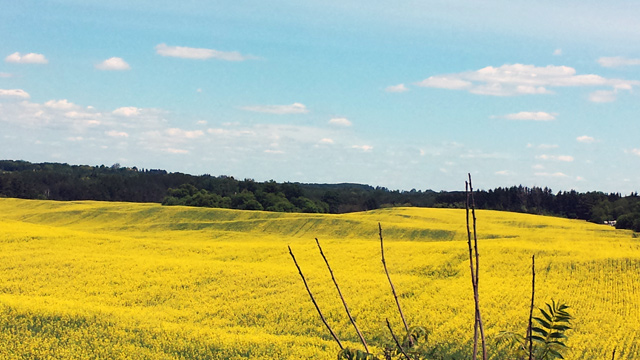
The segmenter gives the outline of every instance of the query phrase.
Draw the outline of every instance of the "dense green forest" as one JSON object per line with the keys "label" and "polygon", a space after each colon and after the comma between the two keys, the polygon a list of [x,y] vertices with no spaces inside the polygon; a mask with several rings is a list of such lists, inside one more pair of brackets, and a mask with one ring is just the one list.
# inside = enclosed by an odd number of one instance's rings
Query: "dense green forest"
{"label": "dense green forest", "polygon": [[[251,179],[238,180],[230,176],[192,175],[168,172],[164,170],[129,168],[118,165],[104,166],[71,165],[56,163],[31,163],[24,161],[2,160],[0,164],[0,196],[32,199],[154,202],[166,205],[183,205],[288,212],[339,213],[369,210],[393,206],[438,207],[464,207],[464,192],[454,192],[423,190],[402,191],[357,184],[316,184],[257,182]],[[640,198],[637,192],[626,196],[616,193],[561,191],[555,194],[548,188],[513,186],[511,187],[477,191],[475,198],[477,208],[550,215],[587,220],[596,223],[615,221],[615,226],[640,232]]]}

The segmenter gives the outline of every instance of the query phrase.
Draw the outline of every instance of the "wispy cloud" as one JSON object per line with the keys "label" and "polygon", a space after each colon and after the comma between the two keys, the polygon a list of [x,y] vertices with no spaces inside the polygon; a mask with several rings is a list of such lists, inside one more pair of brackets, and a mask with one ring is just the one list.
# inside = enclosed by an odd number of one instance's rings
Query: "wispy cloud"
{"label": "wispy cloud", "polygon": [[136,116],[140,114],[140,109],[135,107],[121,107],[116,109],[112,112],[113,114],[127,117],[131,117]]}
{"label": "wispy cloud", "polygon": [[397,84],[399,85],[388,86],[385,90],[386,92],[397,93],[405,92],[409,90],[404,84]]}
{"label": "wispy cloud", "polygon": [[168,148],[166,148],[162,150],[164,151],[164,152],[172,154],[179,154],[183,155],[185,154],[189,154],[189,151],[184,149]]}
{"label": "wispy cloud", "polygon": [[330,138],[322,138],[319,142],[319,143],[326,144],[333,144],[334,142],[334,140]]}
{"label": "wispy cloud", "polygon": [[626,150],[625,152],[633,155],[640,156],[640,148],[633,148],[635,149]]}
{"label": "wispy cloud", "polygon": [[556,56],[561,56],[562,54],[562,49],[560,48],[558,48],[554,50],[553,55]]}
{"label": "wispy cloud", "polygon": [[11,73],[0,72],[0,78],[9,78],[13,76]]}
{"label": "wispy cloud", "polygon": [[329,124],[334,125],[348,127],[352,125],[352,124],[353,123],[346,118],[343,117],[339,118],[333,118],[329,120]]}
{"label": "wispy cloud", "polygon": [[596,142],[596,139],[590,136],[584,135],[576,138],[577,141],[583,143],[592,143]]}
{"label": "wispy cloud", "polygon": [[361,150],[365,152],[369,152],[369,151],[373,150],[373,146],[367,145],[353,145],[352,148],[355,149]]}
{"label": "wispy cloud", "polygon": [[614,91],[604,90],[600,90],[598,91],[592,92],[589,96],[589,101],[597,103],[605,103],[612,102],[616,100],[616,94]]}
{"label": "wispy cloud", "polygon": [[537,172],[533,175],[541,177],[565,178],[569,176],[561,172],[550,173],[544,172]]}
{"label": "wispy cloud", "polygon": [[478,70],[452,74],[436,75],[417,83],[418,86],[456,90],[465,90],[475,94],[498,96],[506,96],[536,94],[547,94],[552,92],[548,88],[559,87],[592,87],[597,86],[618,88],[622,86],[629,88],[640,84],[640,82],[635,80],[610,79],[594,74],[578,75],[573,67],[551,65],[544,67],[521,64],[508,64],[497,67],[489,66]]}
{"label": "wispy cloud", "polygon": [[131,68],[129,64],[121,58],[117,57],[113,57],[103,61],[100,63],[95,65],[95,69],[96,68],[100,70],[115,71],[119,71],[130,70]]}
{"label": "wispy cloud", "polygon": [[197,48],[177,46],[169,46],[163,43],[155,47],[157,54],[168,57],[176,57],[186,59],[191,59],[204,60],[213,58],[215,59],[229,61],[242,61],[251,59],[255,59],[255,57],[242,54],[236,51],[227,52],[204,48]]}
{"label": "wispy cloud", "polygon": [[557,161],[564,162],[572,162],[574,161],[574,157],[569,155],[550,155],[542,154],[544,155],[540,155],[536,156],[536,159],[545,160]]}
{"label": "wispy cloud", "polygon": [[49,62],[43,54],[33,53],[22,54],[18,52],[8,55],[4,60],[9,63],[32,64],[46,64]]}
{"label": "wispy cloud", "polygon": [[555,120],[557,115],[556,113],[549,113],[540,111],[536,112],[528,112],[525,111],[521,112],[504,115],[499,118],[504,118],[510,120],[521,120],[542,121],[548,121]]}
{"label": "wispy cloud", "polygon": [[166,134],[170,136],[174,139],[182,140],[193,139],[200,137],[204,135],[204,132],[200,130],[189,131],[180,129],[178,128],[170,128],[165,131]]}
{"label": "wispy cloud", "polygon": [[243,110],[255,112],[277,114],[296,114],[309,113],[305,105],[300,103],[294,103],[290,105],[266,105],[250,106],[242,107]]}
{"label": "wispy cloud", "polygon": [[640,65],[640,58],[634,58],[636,59],[631,58],[621,57],[602,57],[598,59],[598,62],[601,66],[609,68],[617,67],[634,66]]}
{"label": "wispy cloud", "polygon": [[529,143],[528,145],[527,143],[527,148],[531,148],[546,149],[550,149],[557,148],[560,146],[556,144],[544,144],[534,145]]}
{"label": "wispy cloud", "polygon": [[27,99],[31,97],[28,93],[21,89],[0,89],[0,97],[7,97],[18,98]]}
{"label": "wispy cloud", "polygon": [[112,130],[108,131],[106,131],[105,134],[110,137],[112,137],[119,138],[117,137],[124,138],[128,138],[129,136],[129,134],[127,132]]}

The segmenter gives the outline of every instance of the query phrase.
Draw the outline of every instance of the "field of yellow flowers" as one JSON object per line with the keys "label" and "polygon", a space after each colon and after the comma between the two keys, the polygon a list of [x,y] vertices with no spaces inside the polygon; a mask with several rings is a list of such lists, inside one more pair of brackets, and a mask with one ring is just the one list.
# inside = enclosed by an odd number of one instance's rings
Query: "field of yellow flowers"
{"label": "field of yellow flowers", "polygon": [[[101,202],[64,202],[0,199],[0,359],[77,359],[100,358],[143,359],[239,359],[243,358],[314,359],[335,359],[338,348],[319,319],[287,251],[287,244],[292,248],[323,311],[340,338],[349,345],[358,348],[358,339],[346,316],[313,238],[318,237],[356,321],[370,344],[385,344],[391,341],[384,324],[387,317],[399,333],[402,327],[381,263],[377,223],[382,222],[388,267],[409,325],[423,325],[430,330],[429,344],[465,357],[469,355],[473,332],[473,299],[469,272],[464,210],[444,209],[395,208],[341,215],[291,214]],[[541,306],[553,298],[569,304],[574,319],[566,359],[610,358],[613,348],[617,346],[616,359],[640,359],[640,240],[630,232],[574,220],[492,211],[477,211],[480,260],[480,303],[491,355],[497,358],[495,336],[502,330],[526,332],[530,294],[530,255],[536,254],[536,306]]]}

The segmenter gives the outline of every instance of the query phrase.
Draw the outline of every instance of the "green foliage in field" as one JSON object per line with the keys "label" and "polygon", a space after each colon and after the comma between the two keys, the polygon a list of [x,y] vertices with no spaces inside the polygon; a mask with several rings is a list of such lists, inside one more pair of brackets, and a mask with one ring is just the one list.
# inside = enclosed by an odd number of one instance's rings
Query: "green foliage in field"
{"label": "green foliage in field", "polygon": [[[469,273],[464,210],[396,208],[340,215],[284,213],[122,203],[70,202],[0,199],[0,358],[19,359],[30,353],[39,358],[73,359],[100,358],[145,359],[240,359],[245,358],[334,359],[339,349],[318,318],[286,250],[291,245],[328,320],[348,348],[361,349],[357,336],[345,314],[313,239],[319,237],[353,315],[369,344],[392,344],[384,322],[388,317],[397,334],[402,326],[380,260],[377,222],[382,222],[385,232],[385,252],[387,263],[410,326],[423,325],[429,329],[429,344],[442,353],[466,359],[471,351],[474,312]],[[574,220],[481,210],[477,211],[480,248],[480,300],[490,349],[497,360],[509,351],[495,341],[499,330],[525,333],[530,299],[530,255],[536,254],[536,299],[557,298],[570,305],[574,317],[566,359],[607,358],[617,345],[616,359],[634,359],[640,351],[640,239],[625,231]]]}

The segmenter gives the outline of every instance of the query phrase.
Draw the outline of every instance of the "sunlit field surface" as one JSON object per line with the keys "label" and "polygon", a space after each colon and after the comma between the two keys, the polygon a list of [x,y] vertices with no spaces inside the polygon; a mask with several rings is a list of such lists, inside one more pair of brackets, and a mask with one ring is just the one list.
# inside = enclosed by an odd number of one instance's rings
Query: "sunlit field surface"
{"label": "sunlit field surface", "polygon": [[[154,204],[87,202],[61,202],[0,199],[0,359],[77,359],[100,358],[145,359],[237,359],[241,358],[334,359],[338,348],[319,319],[286,248],[290,244],[324,313],[340,338],[349,346],[358,347],[357,336],[350,324],[313,239],[318,237],[356,321],[371,345],[391,342],[383,321],[388,317],[398,334],[402,327],[381,262],[377,223],[382,223],[388,267],[410,325],[423,325],[431,331],[430,343],[467,358],[473,338],[473,298],[469,271],[464,210],[400,208],[342,215],[291,214],[180,207],[164,207]],[[477,211],[480,260],[480,304],[486,329],[490,354],[497,359],[495,335],[502,330],[526,332],[531,283],[531,254],[536,254],[536,306],[553,299],[567,302],[575,318],[568,342],[567,359],[608,359],[616,346],[616,359],[639,359],[640,352],[640,240],[628,232],[580,221],[493,211]]]}

